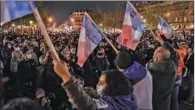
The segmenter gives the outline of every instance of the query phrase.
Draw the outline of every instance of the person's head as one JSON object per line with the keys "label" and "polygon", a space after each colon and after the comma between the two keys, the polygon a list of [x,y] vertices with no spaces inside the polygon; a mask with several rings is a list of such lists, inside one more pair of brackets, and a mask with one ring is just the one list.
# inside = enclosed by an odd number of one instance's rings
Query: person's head
{"label": "person's head", "polygon": [[32,59],[32,53],[29,51],[27,51],[26,54],[26,58],[27,60]]}
{"label": "person's head", "polygon": [[116,57],[115,62],[116,65],[119,70],[119,71],[123,71],[129,67],[133,64],[133,57],[130,53],[123,51],[122,51],[118,53]]}
{"label": "person's head", "polygon": [[158,47],[155,51],[153,57],[154,62],[159,63],[157,62],[169,60],[170,58],[170,53],[167,49],[160,47]]}
{"label": "person's head", "polygon": [[37,99],[40,99],[41,97],[45,97],[45,91],[41,88],[40,88],[36,90],[36,94],[35,95]]}
{"label": "person's head", "polygon": [[187,55],[189,47],[188,46],[186,43],[182,42],[181,44],[180,42],[180,49],[182,49],[185,53],[185,55]]}
{"label": "person's head", "polygon": [[104,55],[105,53],[105,52],[104,48],[100,48],[97,52],[97,55],[100,56]]}
{"label": "person's head", "polygon": [[14,99],[8,102],[1,110],[43,110],[41,106],[37,103],[27,98],[18,98]]}
{"label": "person's head", "polygon": [[70,53],[68,52],[64,54],[64,58],[68,61],[72,60],[71,59]]}
{"label": "person's head", "polygon": [[125,76],[120,72],[116,70],[109,70],[111,71],[107,71],[103,72],[103,73],[99,79],[99,81],[96,87],[97,91],[99,95],[110,96],[121,96],[130,95],[132,93],[133,89],[131,84]]}
{"label": "person's head", "polygon": [[11,43],[8,43],[7,46],[7,48],[11,49],[12,47]]}
{"label": "person's head", "polygon": [[20,45],[16,45],[14,49],[16,51],[20,51],[21,50],[19,46]]}

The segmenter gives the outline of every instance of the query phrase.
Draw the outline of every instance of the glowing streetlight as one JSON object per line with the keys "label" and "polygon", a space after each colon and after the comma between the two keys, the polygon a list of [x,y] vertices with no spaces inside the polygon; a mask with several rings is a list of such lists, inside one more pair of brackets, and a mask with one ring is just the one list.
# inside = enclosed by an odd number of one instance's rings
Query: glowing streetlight
{"label": "glowing streetlight", "polygon": [[194,27],[193,23],[190,27],[193,29]]}
{"label": "glowing streetlight", "polygon": [[15,27],[15,24],[12,24],[12,27]]}
{"label": "glowing streetlight", "polygon": [[171,16],[170,15],[169,11],[167,14],[167,17]]}
{"label": "glowing streetlight", "polygon": [[143,19],[143,16],[140,17]]}
{"label": "glowing streetlight", "polygon": [[74,20],[75,19],[71,18],[71,22],[74,22]]}
{"label": "glowing streetlight", "polygon": [[146,21],[144,18],[143,22],[145,23]]}
{"label": "glowing streetlight", "polygon": [[32,26],[33,22],[33,21],[29,21],[29,22]]}
{"label": "glowing streetlight", "polygon": [[2,21],[0,25],[2,26],[3,25]]}
{"label": "glowing streetlight", "polygon": [[185,16],[184,21],[187,21],[187,17],[186,18]]}
{"label": "glowing streetlight", "polygon": [[104,25],[101,23],[98,25],[101,27]]}
{"label": "glowing streetlight", "polygon": [[51,18],[50,16],[48,19],[49,22],[52,22],[53,20],[52,16]]}

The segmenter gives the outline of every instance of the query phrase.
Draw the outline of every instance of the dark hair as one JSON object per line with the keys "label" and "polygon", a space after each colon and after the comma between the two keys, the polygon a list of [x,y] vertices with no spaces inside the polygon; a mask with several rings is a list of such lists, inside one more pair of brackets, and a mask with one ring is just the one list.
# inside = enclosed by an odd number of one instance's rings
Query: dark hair
{"label": "dark hair", "polygon": [[43,110],[41,106],[37,103],[27,98],[17,98],[15,99],[14,99],[8,102],[2,109],[3,110]]}
{"label": "dark hair", "polygon": [[111,71],[106,71],[102,73],[106,75],[106,80],[107,86],[104,91],[103,90],[104,95],[109,96],[120,96],[131,95],[133,90],[132,84],[130,82],[122,73],[117,70],[109,70]]}
{"label": "dark hair", "polygon": [[133,64],[133,56],[129,53],[126,51],[121,51],[116,57],[115,61],[115,65],[119,67],[121,69],[126,69]]}

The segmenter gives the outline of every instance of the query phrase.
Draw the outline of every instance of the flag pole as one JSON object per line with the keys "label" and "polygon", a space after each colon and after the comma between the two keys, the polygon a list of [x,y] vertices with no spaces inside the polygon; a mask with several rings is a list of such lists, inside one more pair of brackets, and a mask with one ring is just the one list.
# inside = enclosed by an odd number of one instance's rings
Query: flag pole
{"label": "flag pole", "polygon": [[52,55],[54,60],[59,61],[60,61],[60,59],[56,51],[50,38],[48,34],[44,24],[41,17],[40,16],[40,15],[37,9],[35,9],[32,3],[32,1],[29,1],[29,3],[32,9],[34,16],[35,17],[40,28],[40,30],[41,30],[45,40],[46,40],[46,42],[49,48],[53,55]]}
{"label": "flag pole", "polygon": [[105,39],[110,45],[114,50],[116,53],[117,55],[119,52],[116,48],[111,42],[105,35],[105,34],[101,32],[101,31],[94,21],[93,20],[86,11],[85,13],[88,17],[93,23],[96,27],[97,28],[99,29],[101,34],[102,34]]}

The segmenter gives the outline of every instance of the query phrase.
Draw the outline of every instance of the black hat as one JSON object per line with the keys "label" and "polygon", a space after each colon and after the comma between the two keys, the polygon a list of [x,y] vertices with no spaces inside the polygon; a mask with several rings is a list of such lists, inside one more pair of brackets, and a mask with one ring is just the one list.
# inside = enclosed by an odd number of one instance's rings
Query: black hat
{"label": "black hat", "polygon": [[131,65],[133,62],[133,58],[131,54],[127,52],[123,51],[121,52],[119,52],[119,53],[116,57],[115,63],[118,68],[123,69],[127,69],[130,65],[131,67]]}

